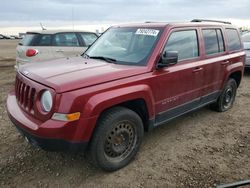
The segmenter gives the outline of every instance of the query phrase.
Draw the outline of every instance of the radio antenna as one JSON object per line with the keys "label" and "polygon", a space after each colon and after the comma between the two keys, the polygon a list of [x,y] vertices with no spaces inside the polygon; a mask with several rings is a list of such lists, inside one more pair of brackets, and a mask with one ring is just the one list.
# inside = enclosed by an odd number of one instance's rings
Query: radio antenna
{"label": "radio antenna", "polygon": [[74,10],[72,5],[72,28],[74,32]]}

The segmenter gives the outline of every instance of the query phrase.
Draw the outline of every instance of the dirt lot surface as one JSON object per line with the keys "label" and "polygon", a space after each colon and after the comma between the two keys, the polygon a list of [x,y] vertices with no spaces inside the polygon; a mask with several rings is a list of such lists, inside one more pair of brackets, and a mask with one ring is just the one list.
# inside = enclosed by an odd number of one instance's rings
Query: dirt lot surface
{"label": "dirt lot surface", "polygon": [[250,71],[246,72],[241,85],[238,91],[237,98],[234,106],[230,111],[223,113],[212,112],[209,108],[204,108],[179,118],[146,134],[141,148],[134,161],[124,168],[118,171],[111,173],[104,172],[90,165],[87,161],[82,153],[75,154],[48,152],[33,147],[24,140],[13,126],[7,116],[5,103],[8,91],[12,89],[14,85],[15,72],[13,67],[14,63],[16,41],[0,41],[0,157],[0,187],[116,187],[213,187],[217,184],[246,179],[250,179]]}
{"label": "dirt lot surface", "polygon": [[[14,60],[15,62],[16,54],[16,50],[15,50],[17,45],[19,41],[20,40],[0,40],[0,59],[1,63],[0,66],[5,64],[10,65],[12,62],[12,65]],[[4,62],[2,61],[5,60]]]}

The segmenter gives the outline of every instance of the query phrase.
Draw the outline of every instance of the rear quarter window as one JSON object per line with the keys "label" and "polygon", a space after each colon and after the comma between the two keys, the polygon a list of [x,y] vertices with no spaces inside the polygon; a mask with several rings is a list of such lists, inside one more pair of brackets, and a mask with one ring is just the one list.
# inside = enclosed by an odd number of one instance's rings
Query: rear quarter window
{"label": "rear quarter window", "polygon": [[236,51],[241,49],[241,43],[238,33],[239,32],[235,29],[226,29],[226,33],[228,41],[229,51]]}

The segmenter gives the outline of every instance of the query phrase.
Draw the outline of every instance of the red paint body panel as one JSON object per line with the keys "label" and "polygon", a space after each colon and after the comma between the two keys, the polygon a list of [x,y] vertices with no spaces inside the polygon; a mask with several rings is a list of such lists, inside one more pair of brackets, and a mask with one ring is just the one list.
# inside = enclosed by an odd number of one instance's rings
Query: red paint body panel
{"label": "red paint body panel", "polygon": [[[225,52],[212,56],[206,56],[204,52],[204,42],[201,35],[201,29],[209,27],[222,29],[223,33],[226,26],[206,24],[193,23],[191,24],[151,24],[150,27],[164,27],[164,31],[153,50],[146,66],[135,66],[121,65],[106,63],[101,60],[85,59],[80,57],[64,59],[60,59],[46,63],[22,67],[17,74],[18,78],[28,85],[36,88],[37,93],[35,97],[34,113],[29,112],[17,102],[15,92],[10,93],[7,100],[7,107],[9,115],[14,118],[18,125],[32,134],[47,138],[57,138],[72,141],[89,141],[92,135],[98,119],[101,114],[104,110],[116,105],[129,101],[139,99],[144,100],[148,111],[149,120],[154,120],[157,114],[164,112],[193,100],[222,89],[230,74],[236,72],[243,72],[245,60],[245,54],[243,50],[229,54],[227,45]],[[165,44],[172,31],[194,29],[197,31],[199,40],[199,58],[181,61],[174,65],[157,70],[156,66],[161,56]],[[50,90],[53,94],[53,107],[50,113],[42,113],[39,108],[40,104],[40,93],[46,89]],[[73,113],[76,112],[81,112],[81,116],[79,120],[71,122],[56,121],[51,119],[53,113]],[[129,27],[146,27],[150,25],[143,24],[141,25],[129,25]],[[199,67],[200,71],[193,71]],[[225,60],[230,62],[224,65]],[[23,75],[26,70],[29,74]]]}
{"label": "red paint body panel", "polygon": [[140,67],[131,66],[119,65],[109,63],[99,60],[86,59],[82,57],[75,57],[69,58],[57,59],[49,62],[45,62],[40,64],[27,65],[20,68],[20,73],[27,70],[29,71],[28,78],[38,81],[42,84],[51,86],[55,89],[57,93],[60,93],[68,91],[95,85],[123,78],[132,76],[143,73],[147,71],[147,67],[138,66]]}
{"label": "red paint body panel", "polygon": [[11,92],[8,96],[7,102],[8,114],[11,116],[15,116],[15,121],[18,125],[19,126],[24,129],[31,134],[40,137],[67,140],[73,142],[87,142],[90,138],[90,134],[88,133],[92,132],[94,127],[92,125],[96,123],[97,116],[94,116],[90,118],[80,118],[79,121],[71,122],[56,121],[54,120],[49,119],[46,121],[40,121],[26,113],[17,105],[17,103],[14,92]]}

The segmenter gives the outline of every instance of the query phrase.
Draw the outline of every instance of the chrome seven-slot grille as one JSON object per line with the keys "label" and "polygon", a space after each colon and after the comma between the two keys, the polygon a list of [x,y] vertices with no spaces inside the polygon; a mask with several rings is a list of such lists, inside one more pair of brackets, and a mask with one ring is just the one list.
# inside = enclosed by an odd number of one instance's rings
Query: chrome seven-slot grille
{"label": "chrome seven-slot grille", "polygon": [[33,114],[34,112],[34,100],[36,92],[36,89],[31,87],[23,82],[17,77],[16,78],[15,88],[16,98],[20,106],[27,111],[28,111]]}

